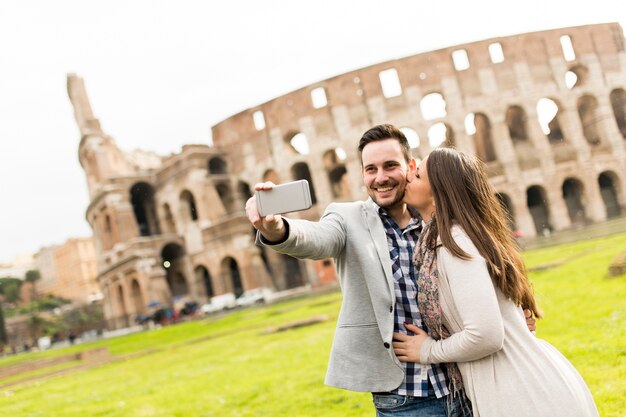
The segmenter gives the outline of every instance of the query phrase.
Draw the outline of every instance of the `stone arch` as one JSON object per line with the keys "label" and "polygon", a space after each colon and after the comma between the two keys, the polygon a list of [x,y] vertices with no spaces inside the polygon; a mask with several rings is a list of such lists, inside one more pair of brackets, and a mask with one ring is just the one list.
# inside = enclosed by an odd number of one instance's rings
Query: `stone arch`
{"label": "stone arch", "polygon": [[501,205],[507,218],[507,223],[510,229],[514,231],[517,229],[512,201],[508,194],[501,192],[497,192],[496,196],[500,202]]}
{"label": "stone arch", "polygon": [[173,215],[169,204],[165,203],[163,206],[163,211],[165,228],[167,233],[175,233],[176,231],[175,220]]}
{"label": "stone arch", "polygon": [[304,285],[305,279],[301,268],[300,261],[293,257],[286,255],[281,254],[281,258],[283,259],[285,270],[286,285],[287,289],[295,288]]}
{"label": "stone arch", "polygon": [[222,203],[226,212],[230,212],[234,210],[235,198],[232,191],[230,182],[220,181],[215,184],[215,188]]}
{"label": "stone arch", "polygon": [[313,205],[315,205],[317,201],[314,185],[308,165],[304,162],[300,162],[295,164],[291,168],[291,172],[293,180],[299,180],[304,179],[308,181],[310,187],[311,199]]}
{"label": "stone arch", "polygon": [[[259,246],[260,253],[259,254],[263,263],[264,267],[271,279],[274,281],[274,272],[270,261],[268,257],[267,250],[266,246]],[[253,240],[255,240],[257,236],[258,231],[252,226],[251,233],[252,231]],[[277,256],[280,254],[276,251],[275,254]]]}
{"label": "stone arch", "polygon": [[411,149],[415,149],[419,148],[420,144],[420,140],[419,135],[414,129],[407,127],[403,127],[399,129],[405,136],[406,137],[408,142]]}
{"label": "stone arch", "polygon": [[455,137],[453,129],[446,123],[443,122],[439,122],[434,124],[429,128],[428,133],[428,137],[431,148],[435,148],[440,146],[447,147],[455,147]]}
{"label": "stone arch", "polygon": [[240,180],[237,185],[238,191],[240,198],[244,204],[248,199],[252,197],[252,193],[249,184],[245,182]]}
{"label": "stone arch", "polygon": [[135,313],[138,314],[144,312],[146,305],[142,292],[140,285],[137,279],[133,278],[131,281],[131,298]]}
{"label": "stone arch", "polygon": [[181,193],[179,197],[180,202],[183,207],[183,213],[189,217],[186,217],[192,221],[198,220],[198,213],[196,204],[195,199],[193,195],[190,191],[185,189]]}
{"label": "stone arch", "polygon": [[156,213],[156,207],[154,197],[154,189],[150,184],[143,182],[138,182],[131,187],[130,191],[131,201],[136,222],[141,236],[149,236],[157,234],[160,234],[160,230]]}
{"label": "stone arch", "polygon": [[618,128],[624,139],[626,139],[626,92],[623,88],[619,88],[611,91],[610,95],[610,99],[613,112]]}
{"label": "stone arch", "polygon": [[582,86],[588,83],[589,72],[586,66],[581,64],[577,64],[569,68],[565,75],[565,82],[566,86],[570,89]]}
{"label": "stone arch", "polygon": [[446,117],[447,113],[447,104],[444,97],[441,93],[437,92],[433,92],[424,96],[420,101],[420,108],[423,119],[427,121],[436,119]]}
{"label": "stone arch", "polygon": [[184,273],[185,255],[185,251],[183,247],[176,243],[170,243],[165,245],[161,252],[162,264],[166,272],[166,279],[172,298],[185,295],[189,293],[189,287]]}
{"label": "stone arch", "polygon": [[563,142],[565,139],[560,122],[561,114],[561,106],[557,100],[550,98],[543,97],[538,100],[537,105],[537,117],[542,130],[551,144]]}
{"label": "stone arch", "polygon": [[566,204],[570,221],[573,226],[584,225],[586,221],[585,208],[583,203],[584,191],[584,187],[581,181],[575,178],[570,177],[565,179],[562,185],[562,196]]}
{"label": "stone arch", "polygon": [[230,288],[235,297],[240,297],[244,292],[240,271],[237,262],[233,257],[227,257],[222,260],[221,265],[221,273],[222,279],[224,283],[225,288]]}
{"label": "stone arch", "polygon": [[601,141],[601,130],[600,119],[598,116],[598,101],[594,96],[587,94],[578,98],[577,103],[578,114],[583,128],[583,134],[588,143],[592,145],[598,145]]}
{"label": "stone arch", "polygon": [[[260,251],[259,254],[267,273],[276,289],[280,291],[304,285],[306,282],[306,276],[302,269],[301,264],[299,260],[288,255],[272,251],[269,255],[266,246],[259,246]],[[252,233],[255,239],[258,231],[252,227]]]}
{"label": "stone arch", "polygon": [[527,205],[535,226],[537,233],[541,235],[553,231],[549,221],[549,209],[547,203],[546,192],[544,188],[538,185],[533,185],[527,189],[526,193],[527,199]]}
{"label": "stone arch", "polygon": [[510,137],[513,142],[519,142],[528,140],[527,126],[527,118],[526,113],[522,107],[518,105],[512,105],[507,108],[505,117]]}
{"label": "stone arch", "polygon": [[215,295],[212,280],[209,272],[207,268],[203,265],[199,265],[194,269],[194,273],[196,282],[200,288],[204,288],[206,295],[209,299]]}
{"label": "stone arch", "polygon": [[303,155],[308,155],[310,151],[309,142],[307,136],[301,132],[293,131],[288,133],[285,137],[285,141],[289,146],[289,147],[297,153]]}
{"label": "stone arch", "polygon": [[345,151],[340,148],[327,150],[324,154],[323,159],[324,167],[328,177],[331,186],[331,190],[333,198],[340,198],[349,199],[351,196],[346,167],[343,161],[345,160]]}
{"label": "stone arch", "polygon": [[485,163],[496,161],[496,156],[492,136],[491,125],[487,116],[482,113],[469,113],[474,130],[473,136],[476,152],[476,156]]}
{"label": "stone arch", "polygon": [[621,209],[618,197],[617,189],[619,189],[619,179],[615,173],[611,171],[603,171],[598,177],[598,183],[600,191],[606,210],[606,217],[609,218],[621,216],[622,209]]}
{"label": "stone arch", "polygon": [[208,162],[208,168],[210,174],[218,175],[222,175],[227,174],[228,169],[226,161],[220,157],[217,156],[212,158]]}
{"label": "stone arch", "polygon": [[264,173],[262,177],[264,182],[272,181],[274,184],[280,184],[280,178],[276,172],[272,169],[267,169]]}

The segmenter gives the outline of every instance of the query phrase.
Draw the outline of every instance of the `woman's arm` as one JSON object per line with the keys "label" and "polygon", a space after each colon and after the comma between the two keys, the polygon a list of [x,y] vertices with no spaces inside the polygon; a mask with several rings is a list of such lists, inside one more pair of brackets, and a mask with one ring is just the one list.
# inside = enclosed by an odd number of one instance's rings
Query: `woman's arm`
{"label": "woman's arm", "polygon": [[504,338],[504,330],[502,318],[495,289],[487,269],[486,262],[469,238],[461,230],[453,232],[453,237],[460,248],[472,257],[468,261],[456,257],[445,248],[441,248],[438,252],[441,268],[439,272],[440,280],[447,279],[449,284],[453,302],[457,310],[463,329],[459,332],[452,335],[447,339],[436,341],[429,337],[424,340],[420,349],[420,363],[465,362],[480,359],[501,349]]}

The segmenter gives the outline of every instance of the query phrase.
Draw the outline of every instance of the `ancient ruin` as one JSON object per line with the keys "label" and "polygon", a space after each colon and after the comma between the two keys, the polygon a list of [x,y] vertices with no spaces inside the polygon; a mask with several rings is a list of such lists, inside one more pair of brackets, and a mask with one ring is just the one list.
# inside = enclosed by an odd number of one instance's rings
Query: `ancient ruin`
{"label": "ancient ruin", "polygon": [[94,117],[81,79],[70,74],[67,86],[81,134],[79,158],[87,176],[91,201],[86,213],[97,242],[99,281],[105,297],[105,314],[121,327],[153,302],[171,303],[174,298],[187,298],[202,301],[211,296],[231,292],[237,295],[250,288],[265,287],[280,290],[334,279],[332,260],[304,262],[255,247],[252,230],[243,213],[244,202],[250,195],[250,185],[265,179],[278,183],[307,178],[312,188],[314,208],[294,215],[317,220],[329,202],[365,199],[356,144],[362,133],[375,124],[392,123],[401,127],[408,137],[416,157],[423,157],[436,146],[452,146],[477,155],[487,166],[494,187],[511,216],[511,229],[520,235],[531,237],[624,215],[626,208],[626,58],[624,34],[619,24],[609,23],[522,34],[465,44],[373,65],[323,80],[238,113],[213,126],[213,146],[186,145],[179,154],[163,157],[148,153],[122,153]]}

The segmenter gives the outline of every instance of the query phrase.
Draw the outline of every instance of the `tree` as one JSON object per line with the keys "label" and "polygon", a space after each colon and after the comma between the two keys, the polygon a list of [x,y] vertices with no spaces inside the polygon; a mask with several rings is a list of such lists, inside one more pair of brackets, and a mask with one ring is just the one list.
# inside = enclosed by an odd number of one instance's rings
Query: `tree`
{"label": "tree", "polygon": [[34,269],[35,270],[28,270],[25,275],[25,280],[33,283],[41,278],[40,272],[38,270]]}
{"label": "tree", "polygon": [[22,281],[21,279],[12,277],[2,277],[0,280],[0,291],[4,296],[6,302],[11,303],[16,303],[19,299],[19,292]]}
{"label": "tree", "polygon": [[7,335],[5,323],[3,310],[1,304],[0,305],[0,347],[2,347],[8,343],[8,337]]}
{"label": "tree", "polygon": [[39,338],[41,334],[44,329],[49,323],[48,321],[36,312],[31,312],[30,316],[28,317],[27,324],[29,330],[31,338],[35,341]]}
{"label": "tree", "polygon": [[31,300],[35,300],[36,298],[36,281],[40,280],[41,276],[39,270],[34,269],[32,270],[28,270],[25,275],[25,281],[26,281],[32,284],[31,289]]}
{"label": "tree", "polygon": [[4,347],[8,342],[8,336],[6,330],[6,328],[2,303],[4,299],[4,295],[0,295],[0,348],[4,349]]}

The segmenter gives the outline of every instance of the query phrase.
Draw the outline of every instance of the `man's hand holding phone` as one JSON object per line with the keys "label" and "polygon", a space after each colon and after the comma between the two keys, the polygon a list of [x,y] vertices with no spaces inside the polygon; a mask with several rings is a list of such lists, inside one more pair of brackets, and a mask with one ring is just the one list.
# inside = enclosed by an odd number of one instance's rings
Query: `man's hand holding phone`
{"label": "man's hand holding phone", "polygon": [[287,228],[280,214],[283,213],[305,210],[311,207],[312,202],[308,180],[298,180],[278,185],[271,182],[260,183],[255,185],[255,196],[249,199],[246,204],[246,213],[250,221],[256,229],[260,231],[262,236],[267,240],[271,242],[280,242],[286,238]]}
{"label": "man's hand holding phone", "polygon": [[[247,200],[245,207],[247,217],[252,224],[268,242],[279,242],[285,238],[286,229],[281,214],[270,214],[262,217],[257,208],[257,196],[255,195]],[[264,183],[258,183],[254,186],[255,191],[270,190],[276,185],[271,182],[266,182]]]}

